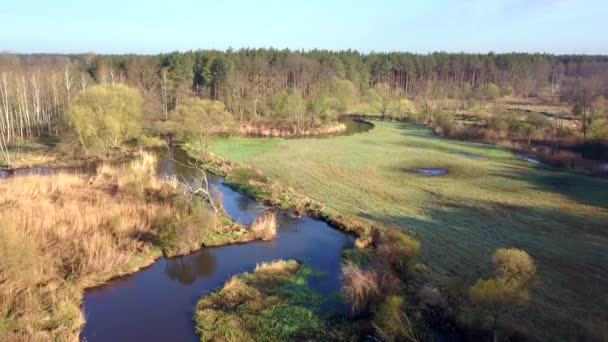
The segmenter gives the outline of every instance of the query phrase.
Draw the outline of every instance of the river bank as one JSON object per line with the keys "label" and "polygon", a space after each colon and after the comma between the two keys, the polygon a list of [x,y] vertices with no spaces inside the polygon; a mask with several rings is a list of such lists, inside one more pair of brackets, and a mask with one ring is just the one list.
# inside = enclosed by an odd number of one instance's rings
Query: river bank
{"label": "river bank", "polygon": [[[585,313],[577,311],[581,303],[597,312],[602,310],[595,299],[605,297],[594,275],[595,260],[605,260],[605,249],[596,242],[603,237],[608,205],[603,189],[607,186],[604,179],[534,167],[527,162],[517,159],[509,149],[496,146],[441,138],[422,126],[401,122],[374,121],[376,128],[364,134],[323,139],[291,140],[230,138],[210,140],[206,150],[236,165],[249,165],[274,182],[283,184],[323,205],[323,211],[346,217],[359,217],[378,227],[386,225],[409,231],[421,241],[420,262],[444,278],[458,277],[471,286],[482,275],[492,252],[498,248],[516,246],[530,253],[538,262],[539,275],[543,281],[543,287],[536,290],[524,323],[518,323],[541,339],[555,329],[560,329],[563,335],[572,336],[583,333],[580,327],[585,321],[575,319]],[[429,177],[411,171],[419,168],[439,168],[449,171],[443,177]],[[585,294],[573,276],[595,285],[587,287]],[[462,158],[462,152],[486,159]],[[547,312],[561,312],[548,316]],[[568,311],[557,310],[566,307]]]}
{"label": "river bank", "polygon": [[258,123],[250,122],[240,125],[239,129],[239,133],[244,136],[259,137],[280,137],[284,138],[307,137],[339,134],[347,130],[345,123],[337,122],[325,124],[313,127],[300,128],[294,125],[272,125],[264,123]]}
{"label": "river bank", "polygon": [[[134,339],[159,340],[175,339],[198,341],[192,324],[193,298],[197,300],[222,284],[233,274],[250,270],[261,262],[285,258],[299,260],[322,272],[326,275],[311,280],[311,288],[327,296],[340,290],[340,270],[342,249],[352,247],[353,239],[337,231],[331,229],[324,223],[305,217],[298,219],[285,212],[279,212],[278,236],[275,241],[265,242],[260,241],[218,247],[204,248],[192,254],[174,258],[162,258],[149,268],[86,292],[83,308],[88,318],[81,337],[98,340]],[[245,226],[250,225],[263,208],[254,201],[223,185],[222,178],[208,177],[227,213],[236,222]],[[175,174],[188,179],[194,175],[191,170],[169,159],[163,159],[159,165],[159,173],[162,177]],[[337,302],[329,307],[330,311],[345,312],[344,304]],[[183,161],[177,152],[173,157]],[[159,322],[153,328],[149,322]],[[131,317],[140,317],[136,322]],[[109,311],[118,314],[108,315]]]}
{"label": "river bank", "polygon": [[152,155],[144,153],[126,165],[100,164],[95,171],[48,169],[42,168],[16,173],[1,181],[3,207],[0,211],[0,217],[11,217],[10,221],[3,221],[1,230],[0,267],[3,279],[0,283],[0,335],[9,339],[76,340],[85,319],[80,308],[85,291],[116,280],[125,275],[135,273],[157,262],[160,258],[188,254],[205,246],[214,246],[248,242],[267,238],[235,222],[220,208],[217,215],[184,193],[180,185],[169,179],[162,180],[155,175],[156,160]]}

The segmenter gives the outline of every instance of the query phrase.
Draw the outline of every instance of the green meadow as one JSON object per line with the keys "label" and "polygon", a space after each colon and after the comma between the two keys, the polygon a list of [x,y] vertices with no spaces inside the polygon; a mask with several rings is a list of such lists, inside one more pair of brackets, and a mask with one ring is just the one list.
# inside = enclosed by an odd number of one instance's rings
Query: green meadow
{"label": "green meadow", "polygon": [[[490,145],[450,140],[437,137],[428,129],[410,124],[376,121],[374,129],[367,133],[327,138],[301,139],[217,138],[209,140],[209,150],[225,158],[255,167],[272,178],[324,203],[328,210],[345,215],[357,216],[373,222],[397,226],[413,234],[422,242],[421,261],[435,274],[464,278],[468,285],[487,272],[492,254],[499,247],[516,247],[525,250],[536,260],[540,281],[530,307],[525,315],[531,333],[540,337],[554,336],[555,329],[559,329],[559,336],[565,339],[576,336],[581,329],[600,329],[608,320],[604,309],[608,303],[608,180],[539,168],[532,164],[519,160],[507,149]],[[446,175],[437,177],[422,175],[413,171],[418,168],[442,168],[448,171]],[[462,152],[488,158],[484,160],[473,160],[454,153]]]}

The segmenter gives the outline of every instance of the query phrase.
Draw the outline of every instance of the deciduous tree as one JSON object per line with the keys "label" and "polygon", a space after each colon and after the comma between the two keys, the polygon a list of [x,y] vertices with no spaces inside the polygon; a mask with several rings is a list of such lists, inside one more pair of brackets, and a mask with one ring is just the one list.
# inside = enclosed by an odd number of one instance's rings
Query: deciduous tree
{"label": "deciduous tree", "polygon": [[142,122],[142,96],[137,90],[121,84],[110,84],[108,85],[98,85],[89,87],[86,92],[80,95],[70,107],[69,112],[69,121],[83,147],[91,153],[109,155],[113,149],[118,148],[128,140],[136,138],[141,134]]}

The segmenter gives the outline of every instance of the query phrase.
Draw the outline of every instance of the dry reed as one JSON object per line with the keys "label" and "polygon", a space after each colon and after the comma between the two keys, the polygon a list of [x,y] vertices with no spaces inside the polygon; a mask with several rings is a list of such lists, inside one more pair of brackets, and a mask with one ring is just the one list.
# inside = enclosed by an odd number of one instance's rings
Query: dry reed
{"label": "dry reed", "polygon": [[342,277],[343,283],[342,292],[345,298],[350,302],[354,313],[363,313],[369,310],[371,304],[377,301],[380,294],[380,290],[377,273],[373,270],[362,270],[359,266],[352,262],[348,261],[342,265]]}
{"label": "dry reed", "polygon": [[114,275],[125,273],[150,262],[160,254],[147,237],[158,235],[158,222],[180,214],[181,209],[166,201],[151,201],[140,195],[147,191],[153,191],[161,185],[154,175],[155,159],[149,155],[142,155],[125,170],[103,164],[98,170],[97,174],[91,177],[63,174],[44,176],[33,175],[8,179],[0,182],[0,340],[77,340],[79,331],[84,321],[79,307],[83,288],[102,282]]}
{"label": "dry reed", "polygon": [[258,215],[253,223],[250,228],[250,230],[256,238],[266,241],[274,239],[277,235],[278,221],[276,212],[270,211],[264,211],[259,215]]}

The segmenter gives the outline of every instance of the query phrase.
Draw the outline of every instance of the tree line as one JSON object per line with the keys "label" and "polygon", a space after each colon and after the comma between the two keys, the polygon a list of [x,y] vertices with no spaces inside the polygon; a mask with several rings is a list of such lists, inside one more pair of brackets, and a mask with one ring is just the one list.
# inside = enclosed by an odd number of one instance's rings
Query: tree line
{"label": "tree line", "polygon": [[425,55],[399,52],[365,54],[351,50],[334,52],[323,50],[297,51],[270,49],[230,49],[226,51],[203,50],[153,55],[101,55],[89,54],[67,55],[0,55],[0,127],[2,144],[69,129],[65,116],[68,104],[90,85],[122,83],[138,89],[142,95],[144,117],[151,120],[167,119],[172,110],[192,97],[221,101],[237,121],[251,120],[286,121],[299,126],[334,120],[349,105],[361,98],[376,99],[381,111],[387,111],[387,98],[440,99],[480,96],[485,97],[494,94],[543,97],[548,101],[568,101],[584,116],[593,110],[592,102],[599,96],[608,94],[608,56],[563,56],[519,53],[497,54],[434,53]]}

